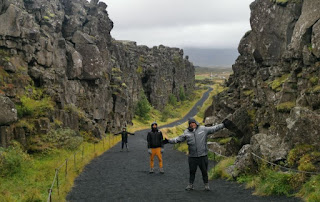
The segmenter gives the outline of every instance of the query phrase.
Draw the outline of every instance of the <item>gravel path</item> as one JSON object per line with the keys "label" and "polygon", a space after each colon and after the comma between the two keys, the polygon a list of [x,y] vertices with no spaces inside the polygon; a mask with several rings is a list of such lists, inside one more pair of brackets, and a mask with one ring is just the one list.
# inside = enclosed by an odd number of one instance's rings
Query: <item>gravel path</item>
{"label": "gravel path", "polygon": [[[148,130],[144,130],[135,132],[135,136],[128,137],[129,152],[120,152],[120,143],[95,159],[86,166],[84,170],[76,180],[73,188],[67,197],[67,201],[122,201],[120,202],[131,201],[147,202],[154,201],[223,201],[229,202],[238,201],[263,201],[267,202],[274,201],[284,201],[291,202],[300,200],[296,198],[276,197],[277,196],[267,197],[252,196],[252,190],[245,189],[243,185],[238,184],[234,182],[228,182],[224,180],[217,180],[209,181],[211,192],[202,191],[204,187],[199,169],[198,168],[195,183],[195,190],[189,191],[184,190],[188,183],[189,173],[187,159],[186,155],[178,151],[174,150],[172,145],[166,145],[164,154],[163,154],[165,174],[160,174],[157,169],[154,174],[149,174],[149,156],[147,150],[147,144],[146,137]],[[197,106],[201,106],[208,97],[210,89],[188,114],[182,119],[169,125],[169,127],[185,122],[187,118],[196,114],[197,110]],[[155,169],[158,168],[157,159],[155,159]],[[212,167],[214,163],[210,162],[208,167]]]}

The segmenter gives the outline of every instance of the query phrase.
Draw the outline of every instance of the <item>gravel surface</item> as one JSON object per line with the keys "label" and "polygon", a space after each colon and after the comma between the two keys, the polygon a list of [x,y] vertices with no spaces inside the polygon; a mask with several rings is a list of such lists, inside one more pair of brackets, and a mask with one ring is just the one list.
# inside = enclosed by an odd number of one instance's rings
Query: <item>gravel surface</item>
{"label": "gravel surface", "polygon": [[[147,150],[147,143],[146,138],[148,130],[143,130],[135,132],[135,136],[128,137],[129,152],[120,152],[121,142],[117,145],[92,161],[91,163],[86,166],[84,170],[75,181],[73,188],[67,197],[67,201],[139,201],[143,202],[158,201],[224,201],[228,202],[239,201],[263,201],[267,202],[276,201],[283,201],[292,202],[302,200],[295,198],[288,198],[281,196],[261,197],[252,195],[252,190],[245,189],[243,185],[223,180],[215,180],[209,181],[211,191],[204,191],[204,186],[202,180],[201,173],[198,168],[195,183],[195,190],[191,191],[184,191],[188,183],[189,175],[187,156],[179,151],[174,150],[172,145],[165,145],[165,150],[163,154],[164,170],[164,174],[159,174],[157,158],[155,156],[155,174],[149,174],[149,156]],[[197,106],[201,106],[208,97],[210,89],[188,114],[182,119],[166,126],[170,127],[185,122],[189,116],[194,116],[197,112]],[[214,166],[214,162],[209,162],[209,167]]]}

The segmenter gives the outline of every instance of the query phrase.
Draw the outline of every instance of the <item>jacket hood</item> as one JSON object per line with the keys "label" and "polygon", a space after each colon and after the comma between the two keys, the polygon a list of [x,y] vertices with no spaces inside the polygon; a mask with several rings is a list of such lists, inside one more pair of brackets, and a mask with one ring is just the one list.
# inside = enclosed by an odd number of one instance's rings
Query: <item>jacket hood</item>
{"label": "jacket hood", "polygon": [[188,125],[189,127],[190,123],[196,123],[197,126],[199,126],[199,123],[192,117],[191,116],[188,120]]}
{"label": "jacket hood", "polygon": [[157,126],[157,122],[153,122],[151,125],[151,129],[153,129],[152,126],[155,125]]}

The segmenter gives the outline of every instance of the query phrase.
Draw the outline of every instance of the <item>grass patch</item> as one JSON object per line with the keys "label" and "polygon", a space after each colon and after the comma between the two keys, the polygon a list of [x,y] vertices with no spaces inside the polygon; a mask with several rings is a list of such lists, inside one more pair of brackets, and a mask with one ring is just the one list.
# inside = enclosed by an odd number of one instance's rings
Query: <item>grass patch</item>
{"label": "grass patch", "polygon": [[316,202],[320,201],[320,175],[315,175],[317,176],[312,176],[309,181],[304,184],[302,188],[297,195],[300,197],[302,197],[305,201],[312,202]]}
{"label": "grass patch", "polygon": [[[20,156],[19,158],[27,158],[28,160],[22,160],[18,171],[13,173],[9,176],[0,176],[0,195],[3,196],[2,200],[7,201],[46,201],[48,197],[48,190],[51,186],[55,173],[55,169],[60,168],[59,172],[60,194],[58,196],[56,181],[52,193],[53,201],[65,201],[66,195],[72,188],[74,180],[82,171],[85,165],[89,163],[93,159],[115,145],[121,140],[121,136],[116,136],[108,135],[105,139],[97,144],[84,142],[78,149],[74,151],[66,149],[53,150],[49,153],[45,154],[30,155],[26,154],[21,151],[18,151],[19,155],[15,154],[17,153],[16,148],[12,151],[9,152],[12,157],[11,158],[18,158],[14,156]],[[10,163],[10,167],[18,165],[16,163]],[[68,163],[67,170],[65,163],[66,159],[68,159]],[[76,163],[74,163],[74,157],[76,157]],[[3,157],[3,151],[1,152],[1,157]],[[20,161],[19,159],[12,162]],[[67,175],[65,175],[66,169],[67,171]]]}
{"label": "grass patch", "polygon": [[229,157],[220,161],[214,168],[209,171],[209,179],[214,179],[221,178],[230,180],[232,179],[232,175],[231,177],[226,171],[226,167],[227,168],[232,165],[233,165],[235,161],[235,157]]}

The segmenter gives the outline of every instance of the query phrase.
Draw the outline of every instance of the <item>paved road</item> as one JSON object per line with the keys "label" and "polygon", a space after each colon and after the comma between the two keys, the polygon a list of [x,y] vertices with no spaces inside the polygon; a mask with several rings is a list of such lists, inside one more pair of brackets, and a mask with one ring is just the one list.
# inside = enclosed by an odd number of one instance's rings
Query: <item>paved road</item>
{"label": "paved road", "polygon": [[[267,202],[274,201],[284,201],[288,202],[301,201],[297,198],[275,197],[261,197],[252,195],[252,190],[246,190],[243,186],[233,182],[228,182],[224,180],[214,180],[209,182],[211,191],[207,192],[203,190],[202,178],[199,169],[197,172],[195,184],[195,190],[189,192],[184,190],[188,182],[189,171],[188,170],[187,155],[173,149],[172,145],[166,145],[164,154],[163,154],[165,174],[160,174],[157,169],[154,174],[148,174],[149,166],[149,156],[147,152],[147,146],[146,135],[148,130],[145,130],[134,133],[137,135],[128,138],[130,150],[129,152],[120,152],[120,143],[94,160],[86,166],[84,170],[75,181],[75,185],[67,197],[67,201],[115,201],[128,202],[137,201],[141,202],[160,201],[201,201],[232,202],[243,201],[247,202],[254,201],[263,201]],[[197,106],[202,105],[204,101],[208,98],[209,90],[190,112],[188,115],[181,120],[169,125],[170,126],[185,122],[187,118],[196,114],[197,110]],[[210,161],[209,166],[211,167],[215,164]],[[155,169],[158,166],[156,158]]]}

